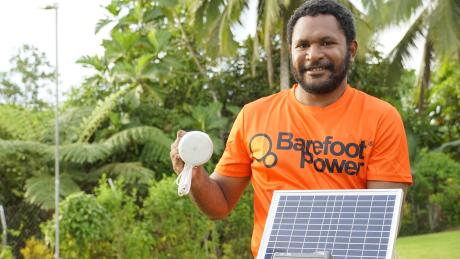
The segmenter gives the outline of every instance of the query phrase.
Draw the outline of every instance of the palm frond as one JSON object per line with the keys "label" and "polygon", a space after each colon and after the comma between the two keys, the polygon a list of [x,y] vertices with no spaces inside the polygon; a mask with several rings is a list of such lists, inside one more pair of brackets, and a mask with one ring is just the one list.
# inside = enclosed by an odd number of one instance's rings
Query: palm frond
{"label": "palm frond", "polygon": [[443,144],[439,147],[434,150],[441,151],[445,151],[446,149],[453,148],[460,148],[460,139],[458,140],[457,140],[449,142]]}
{"label": "palm frond", "polygon": [[417,13],[421,8],[426,9],[427,7],[424,2],[427,2],[423,0],[408,0],[404,1],[396,0],[390,0],[387,4],[388,9],[386,13],[388,15],[386,21],[388,25],[397,25],[410,19],[414,13]]}
{"label": "palm frond", "polygon": [[[220,5],[223,9],[220,15],[215,17],[211,20],[208,21],[209,25],[209,30],[207,33],[207,37],[206,46],[212,53],[216,54],[214,50],[218,51],[217,53],[221,55],[228,56],[234,55],[238,46],[237,42],[235,41],[233,33],[231,29],[234,24],[238,22],[241,16],[242,11],[247,7],[247,2],[240,0],[231,0],[226,3],[222,5]],[[219,0],[210,1],[208,12],[214,12],[215,6],[214,6]],[[215,1],[214,5],[211,4]]]}
{"label": "palm frond", "polygon": [[123,163],[111,163],[103,166],[95,171],[96,174],[107,174],[110,176],[120,176],[124,178],[128,183],[133,183],[137,182],[146,183],[154,178],[155,172],[145,167],[139,162],[125,162]]}
{"label": "palm frond", "polygon": [[173,141],[165,134],[159,129],[154,127],[148,126],[142,126],[124,130],[113,135],[103,143],[106,145],[114,152],[125,151],[130,144],[135,143],[147,144],[143,148],[150,151],[145,151],[163,160],[165,159],[169,159],[169,152],[170,146]]}
{"label": "palm frond", "polygon": [[395,82],[400,76],[403,70],[405,61],[410,58],[410,49],[416,46],[416,39],[423,35],[425,29],[424,22],[426,18],[427,10],[424,10],[411,25],[403,37],[389,54],[390,63],[389,68],[387,72],[390,84]]}
{"label": "palm frond", "polygon": [[137,85],[133,84],[118,91],[114,93],[109,96],[102,102],[98,104],[98,105],[91,115],[84,120],[82,124],[82,133],[79,137],[78,142],[88,142],[91,137],[105,119],[106,120],[111,111],[116,107],[119,102],[119,99],[127,93]]}
{"label": "palm frond", "polygon": [[358,55],[362,57],[368,52],[368,47],[371,38],[375,29],[371,26],[370,17],[364,13],[359,10],[352,1],[348,0],[342,0],[341,3],[345,6],[351,11],[355,18],[356,36],[358,43],[362,50],[358,52]]}
{"label": "palm frond", "polygon": [[84,56],[83,56],[76,61],[76,63],[80,64],[84,67],[89,67],[101,72],[107,69],[107,63],[105,59],[96,55],[92,56],[86,55]]}
{"label": "palm frond", "polygon": [[111,149],[106,145],[102,144],[98,144],[92,143],[94,144],[80,143],[75,143],[73,144],[65,145],[61,146],[60,151],[62,160],[78,164],[92,164],[98,161],[106,159],[111,153]]}
{"label": "palm frond", "polygon": [[430,39],[433,43],[437,55],[439,59],[452,58],[460,46],[460,2],[455,0],[445,0],[443,1],[437,1],[437,4],[427,19],[430,29]]}
{"label": "palm frond", "polygon": [[80,125],[83,120],[90,115],[94,111],[94,107],[88,106],[71,107],[60,113],[60,128],[61,144],[72,143],[77,141],[81,132],[81,127]]}
{"label": "palm frond", "polygon": [[0,130],[6,133],[14,139],[22,140],[35,141],[40,141],[44,136],[49,129],[48,124],[53,118],[53,112],[36,112],[24,109],[20,107],[13,106],[7,105],[0,105]]}
{"label": "palm frond", "polygon": [[107,18],[104,19],[100,19],[97,23],[95,29],[95,34],[96,34],[104,27],[108,24],[114,20]]}
{"label": "palm frond", "polygon": [[0,139],[0,154],[3,155],[22,154],[26,154],[35,155],[39,157],[51,158],[53,155],[53,150],[51,146],[42,143],[30,141],[8,140],[4,140]]}
{"label": "palm frond", "polygon": [[[27,201],[31,203],[39,206],[45,209],[53,209],[55,206],[55,180],[54,176],[46,174],[41,175],[30,178],[26,181],[26,190],[25,197]],[[80,189],[69,174],[62,174],[60,177],[60,183],[61,197],[65,197],[72,193],[80,191]]]}

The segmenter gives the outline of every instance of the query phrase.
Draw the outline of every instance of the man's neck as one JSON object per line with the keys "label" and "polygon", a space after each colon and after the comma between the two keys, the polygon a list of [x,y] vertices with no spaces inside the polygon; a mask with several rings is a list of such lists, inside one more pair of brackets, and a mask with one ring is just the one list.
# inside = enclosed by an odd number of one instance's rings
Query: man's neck
{"label": "man's neck", "polygon": [[296,86],[294,94],[298,102],[304,105],[309,106],[325,107],[332,104],[338,100],[344,93],[347,86],[347,82],[345,78],[338,88],[332,92],[327,94],[312,94],[305,91],[300,85],[297,88]]}

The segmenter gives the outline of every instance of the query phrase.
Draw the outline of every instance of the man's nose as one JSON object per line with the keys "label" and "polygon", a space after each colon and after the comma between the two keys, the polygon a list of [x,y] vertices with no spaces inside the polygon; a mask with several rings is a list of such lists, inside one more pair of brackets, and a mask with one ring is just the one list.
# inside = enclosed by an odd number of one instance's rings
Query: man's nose
{"label": "man's nose", "polygon": [[320,60],[324,57],[324,53],[322,51],[321,46],[320,46],[317,44],[312,44],[308,49],[306,53],[306,58],[310,63],[314,63],[319,60]]}

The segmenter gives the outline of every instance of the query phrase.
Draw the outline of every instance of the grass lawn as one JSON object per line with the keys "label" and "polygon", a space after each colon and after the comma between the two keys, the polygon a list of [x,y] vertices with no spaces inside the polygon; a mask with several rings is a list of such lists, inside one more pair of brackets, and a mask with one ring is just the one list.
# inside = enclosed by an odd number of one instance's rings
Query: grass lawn
{"label": "grass lawn", "polygon": [[413,236],[403,237],[397,239],[396,246],[401,259],[456,259],[460,258],[460,230],[429,234]]}

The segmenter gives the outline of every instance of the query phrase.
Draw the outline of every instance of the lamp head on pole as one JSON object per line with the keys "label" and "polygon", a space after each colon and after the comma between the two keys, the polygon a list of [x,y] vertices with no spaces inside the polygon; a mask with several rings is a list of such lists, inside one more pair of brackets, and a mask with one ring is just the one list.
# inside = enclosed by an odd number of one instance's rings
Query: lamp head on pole
{"label": "lamp head on pole", "polygon": [[43,9],[48,10],[54,9],[57,10],[59,6],[58,3],[53,3],[52,5],[48,5],[44,7],[43,8]]}

